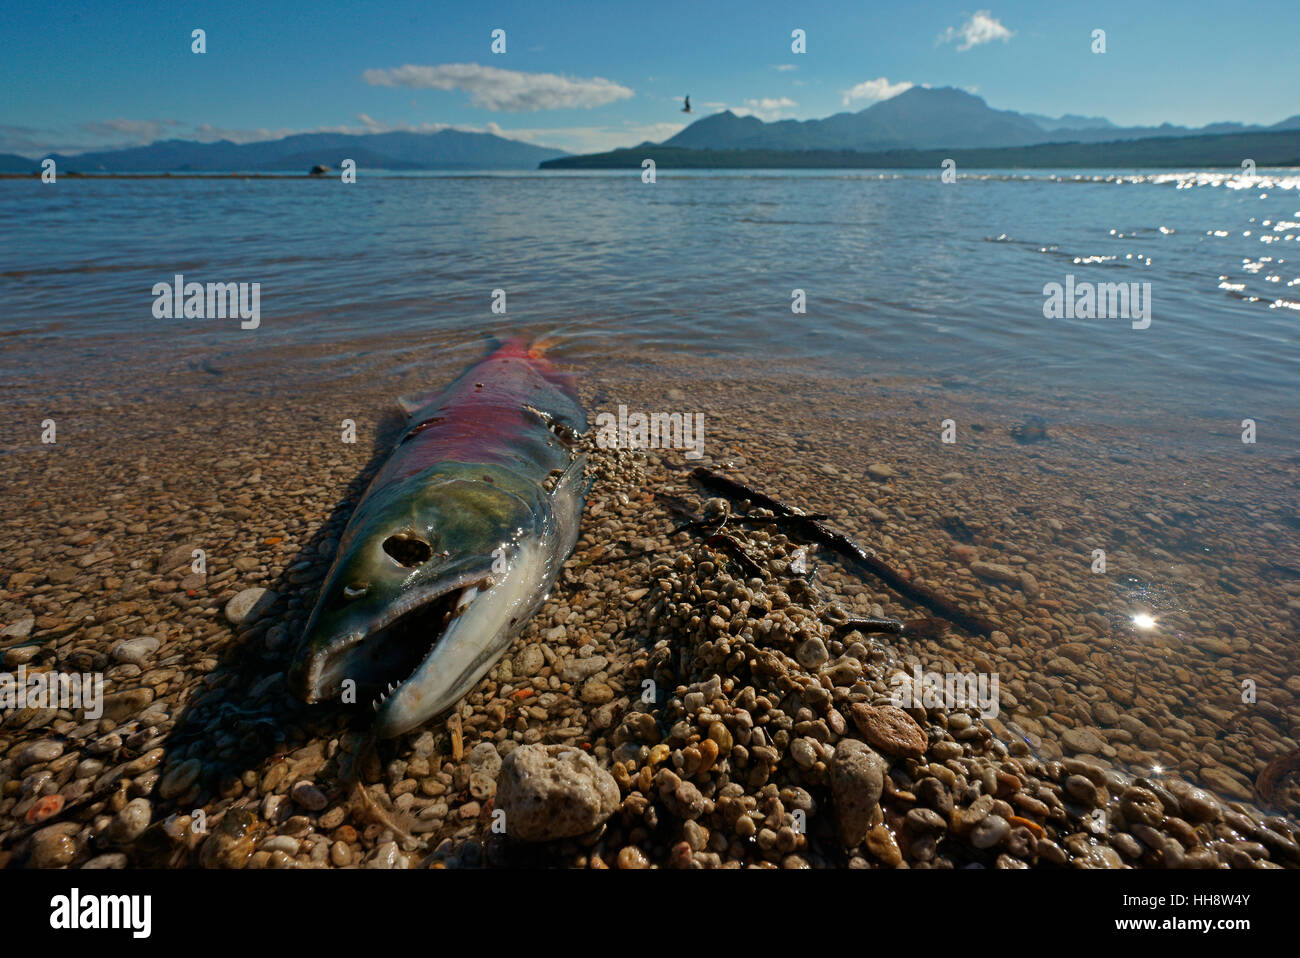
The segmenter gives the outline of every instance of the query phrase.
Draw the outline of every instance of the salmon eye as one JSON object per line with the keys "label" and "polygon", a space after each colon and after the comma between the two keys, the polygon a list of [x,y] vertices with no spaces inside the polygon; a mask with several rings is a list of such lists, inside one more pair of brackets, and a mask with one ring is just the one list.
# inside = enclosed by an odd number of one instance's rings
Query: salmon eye
{"label": "salmon eye", "polygon": [[368,584],[362,583],[358,584],[352,584],[344,586],[343,591],[343,596],[349,600],[358,598],[366,594],[369,588]]}
{"label": "salmon eye", "polygon": [[383,544],[384,551],[392,558],[401,565],[408,568],[418,566],[429,560],[432,555],[432,549],[428,543],[414,536],[403,534],[397,534],[387,538]]}

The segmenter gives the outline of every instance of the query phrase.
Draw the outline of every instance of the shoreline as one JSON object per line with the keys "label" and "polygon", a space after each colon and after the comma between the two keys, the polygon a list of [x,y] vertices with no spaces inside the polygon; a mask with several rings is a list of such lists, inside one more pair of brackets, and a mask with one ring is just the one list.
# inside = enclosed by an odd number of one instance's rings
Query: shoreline
{"label": "shoreline", "polygon": [[[348,508],[383,449],[383,416],[393,396],[423,384],[417,370],[361,368],[323,385],[302,376],[253,396],[236,381],[213,393],[196,370],[164,389],[79,413],[61,450],[26,446],[0,458],[9,498],[0,518],[13,569],[0,597],[0,624],[34,620],[26,637],[4,642],[5,668],[87,664],[104,669],[114,716],[106,725],[50,714],[5,719],[0,833],[16,836],[36,796],[10,790],[34,775],[79,811],[50,819],[51,838],[8,843],[7,855],[55,854],[73,844],[72,864],[107,855],[113,864],[202,860],[205,845],[183,819],[198,806],[213,820],[250,814],[246,832],[211,847],[253,865],[511,864],[488,830],[489,787],[470,787],[485,753],[473,745],[582,744],[619,782],[621,811],[597,857],[607,865],[856,864],[925,866],[972,856],[988,866],[1053,862],[1058,852],[1093,868],[1161,863],[1162,852],[1120,827],[1098,846],[1075,797],[1106,791],[1102,808],[1123,823],[1121,808],[1173,798],[1153,827],[1200,861],[1208,854],[1258,868],[1289,861],[1299,791],[1284,783],[1274,798],[1292,811],[1283,819],[1256,808],[1259,773],[1295,745],[1287,720],[1300,694],[1288,679],[1286,638],[1300,601],[1275,529],[1285,528],[1292,467],[1282,455],[1218,457],[1199,463],[1195,487],[1187,487],[1183,451],[1154,442],[1149,429],[1048,416],[1046,440],[1022,444],[1012,434],[1025,415],[978,384],[945,387],[904,377],[818,382],[756,375],[700,381],[694,366],[668,354],[651,366],[587,364],[580,385],[590,415],[618,407],[705,412],[706,464],[813,512],[936,590],[997,619],[995,635],[819,637],[832,658],[811,671],[795,654],[806,638],[780,652],[786,677],[801,684],[856,660],[867,684],[842,701],[847,733],[825,712],[828,730],[853,740],[852,707],[882,705],[892,669],[997,673],[1003,698],[998,718],[968,724],[943,708],[929,763],[892,757],[880,833],[851,861],[838,856],[821,731],[791,729],[762,784],[738,767],[694,781],[715,811],[690,819],[658,778],[712,733],[712,719],[681,740],[667,738],[667,769],[634,694],[648,675],[670,690],[654,717],[660,736],[691,714],[683,687],[710,694],[710,666],[661,673],[663,648],[708,660],[707,637],[659,631],[677,599],[655,568],[701,555],[656,503],[655,492],[692,497],[681,453],[651,452],[645,463],[606,462],[584,517],[582,537],[560,586],[508,654],[462,705],[460,747],[440,721],[395,742],[363,777],[381,806],[416,820],[434,856],[404,849],[399,835],[355,811],[341,773],[366,726],[345,708],[306,709],[283,689],[284,657],[311,606]],[[815,553],[817,600],[794,598],[809,630],[828,606],[907,619],[925,612]],[[991,857],[968,842],[966,795],[986,767],[1013,777],[987,794],[1038,827],[1012,823]],[[773,823],[760,853],[731,830],[729,799],[762,803],[773,785],[805,792],[757,816]],[[153,826],[177,837],[113,844],[94,837],[116,820],[128,832],[144,800]],[[261,617],[233,625],[223,610],[237,593],[262,587],[280,596]],[[591,846],[565,842],[527,852],[555,865],[592,865]],[[940,786],[955,803],[946,839],[921,809]],[[756,556],[772,550],[773,586],[790,589],[781,545],[746,539]],[[208,551],[205,575],[165,567],[196,544]],[[950,415],[963,425],[958,446],[943,446],[928,425]],[[1260,707],[1233,705],[1243,676],[1258,683]],[[1089,549],[1105,546],[1112,566],[1104,577],[1088,572]],[[345,416],[359,422],[358,446],[339,444],[336,425]],[[38,761],[41,743],[55,730],[67,736],[59,756]],[[1159,626],[1135,631],[1128,617],[1146,607]],[[40,397],[20,398],[15,418],[37,415]],[[800,808],[814,830],[787,835]],[[648,547],[655,557],[619,562],[612,557]],[[984,819],[1007,810],[978,803]],[[845,394],[871,397],[845,408]]]}

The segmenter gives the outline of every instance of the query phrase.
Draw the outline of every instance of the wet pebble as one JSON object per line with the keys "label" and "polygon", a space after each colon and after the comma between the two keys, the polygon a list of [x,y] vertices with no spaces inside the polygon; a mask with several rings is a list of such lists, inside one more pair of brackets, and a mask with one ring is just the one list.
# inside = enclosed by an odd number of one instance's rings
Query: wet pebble
{"label": "wet pebble", "polygon": [[269,589],[257,587],[242,590],[229,600],[224,609],[225,618],[234,626],[241,626],[256,620],[277,600],[278,595]]}
{"label": "wet pebble", "polygon": [[324,809],[328,802],[324,793],[311,782],[305,780],[295,783],[290,792],[290,796],[294,802],[310,811],[319,811]]}
{"label": "wet pebble", "polygon": [[970,836],[971,844],[980,849],[989,849],[1001,843],[1010,834],[1010,824],[1001,815],[991,814],[973,827]]}
{"label": "wet pebble", "polygon": [[125,845],[135,841],[149,826],[152,816],[152,806],[146,798],[135,798],[128,802],[115,816],[108,829],[108,838],[118,845]]}
{"label": "wet pebble", "polygon": [[160,647],[160,641],[154,637],[142,637],[136,639],[124,640],[116,644],[111,651],[111,657],[116,661],[143,666],[148,658]]}
{"label": "wet pebble", "polygon": [[851,710],[853,721],[869,744],[885,753],[901,757],[921,758],[925,753],[927,744],[926,735],[913,718],[901,709],[891,705],[874,707],[863,703],[856,703]]}
{"label": "wet pebble", "polygon": [[883,792],[883,781],[887,766],[883,758],[867,745],[856,740],[848,739],[840,742],[835,751],[831,764],[831,790],[837,817],[839,834],[842,844],[846,847],[855,847],[861,843],[871,825],[871,816]]}

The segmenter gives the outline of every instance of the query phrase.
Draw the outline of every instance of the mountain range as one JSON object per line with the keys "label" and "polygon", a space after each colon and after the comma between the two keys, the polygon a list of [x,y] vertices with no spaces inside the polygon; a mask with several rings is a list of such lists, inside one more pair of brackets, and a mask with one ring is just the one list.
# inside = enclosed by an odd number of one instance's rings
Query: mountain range
{"label": "mountain range", "polygon": [[[279,139],[240,144],[225,140],[208,143],[180,140],[160,141],[144,146],[69,155],[51,154],[59,171],[81,173],[263,171],[307,171],[318,164],[337,169],[345,158],[354,160],[360,169],[412,170],[501,169],[536,169],[540,162],[568,155],[565,151],[538,146],[490,134],[446,129],[434,133],[394,132],[356,135],[327,133],[299,134]],[[0,153],[0,172],[27,173],[39,169],[41,160]]]}
{"label": "mountain range", "polygon": [[[756,156],[799,152],[896,154],[900,151],[1007,149],[1071,143],[1087,163],[1105,163],[1105,156],[1084,147],[1130,141],[1181,138],[1202,142],[1203,138],[1300,131],[1300,113],[1269,126],[1222,122],[1196,128],[1172,125],[1121,127],[1104,118],[1068,114],[1057,118],[992,108],[979,96],[951,87],[916,87],[854,113],[842,112],[822,119],[766,121],[727,110],[699,119],[659,145],[645,141],[633,150],[659,149],[679,158],[692,151],[707,151],[724,161],[730,151],[746,151]],[[209,143],[180,140],[161,141],[145,146],[66,155],[52,154],[61,172],[114,173],[306,171],[319,164],[336,170],[347,157],[363,169],[412,170],[525,169],[607,165],[552,149],[484,133],[446,129],[433,133],[396,132],[354,135],[329,133],[298,134],[274,140],[238,144],[225,140]],[[31,173],[41,160],[0,153],[0,173]],[[619,156],[617,166],[625,160],[620,150],[588,157]],[[1283,156],[1291,141],[1277,144]],[[1195,150],[1179,150],[1180,155],[1195,156]]]}
{"label": "mountain range", "polygon": [[646,159],[662,169],[927,169],[935,172],[952,162],[961,170],[1026,169],[1095,169],[1100,170],[1217,168],[1239,172],[1244,158],[1250,158],[1260,167],[1300,167],[1300,129],[1239,133],[1153,137],[1097,143],[1048,143],[1029,146],[876,151],[838,150],[691,149],[650,144],[603,153],[563,157],[543,162],[541,169],[610,169],[641,170]]}
{"label": "mountain range", "polygon": [[1148,127],[1120,127],[1103,118],[1066,115],[1059,119],[990,108],[982,98],[952,87],[936,88],[915,87],[855,113],[839,113],[823,119],[764,121],[754,116],[739,116],[728,110],[702,118],[658,145],[667,148],[723,150],[844,150],[874,152],[905,149],[998,148],[1062,142],[1095,143],[1156,137],[1193,136],[1300,129],[1300,113],[1269,127],[1228,122],[1193,128],[1165,124]]}

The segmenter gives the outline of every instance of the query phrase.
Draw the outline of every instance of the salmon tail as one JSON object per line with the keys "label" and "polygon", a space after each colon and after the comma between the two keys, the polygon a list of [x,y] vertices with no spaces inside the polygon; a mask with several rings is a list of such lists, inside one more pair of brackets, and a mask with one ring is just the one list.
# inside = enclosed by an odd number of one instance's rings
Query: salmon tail
{"label": "salmon tail", "polygon": [[532,344],[528,350],[530,358],[538,359],[543,358],[546,352],[560,343],[559,337],[543,337]]}
{"label": "salmon tail", "polygon": [[522,337],[514,337],[501,340],[489,358],[513,358],[527,360],[548,378],[561,375],[555,365],[546,355],[549,350],[560,345],[564,340],[557,336],[546,336],[530,342]]}
{"label": "salmon tail", "polygon": [[561,341],[560,337],[548,336],[536,340],[530,343],[522,337],[513,337],[502,339],[493,339],[494,346],[493,355],[502,356],[512,356],[537,360],[544,359],[546,352],[550,349],[559,345]]}

